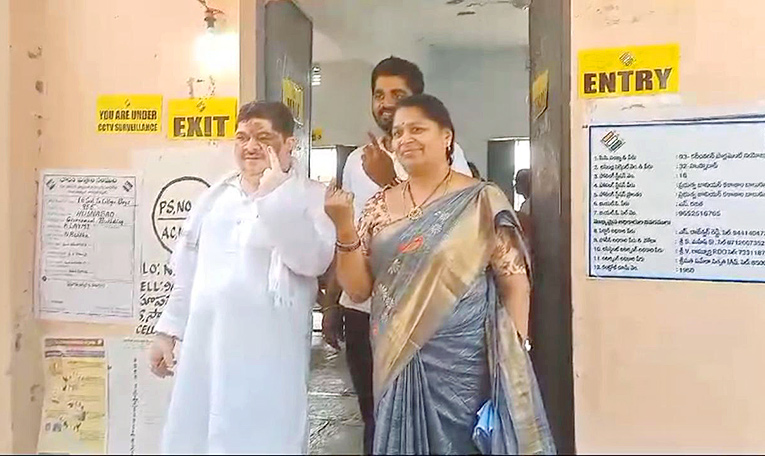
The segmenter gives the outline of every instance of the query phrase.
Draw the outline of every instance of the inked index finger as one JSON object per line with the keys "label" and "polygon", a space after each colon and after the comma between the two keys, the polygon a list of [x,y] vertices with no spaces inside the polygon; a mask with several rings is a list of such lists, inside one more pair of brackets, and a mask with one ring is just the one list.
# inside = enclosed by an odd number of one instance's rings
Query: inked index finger
{"label": "inked index finger", "polygon": [[372,147],[373,150],[378,151],[379,149],[379,141],[377,137],[370,131],[368,131],[367,134],[370,139]]}
{"label": "inked index finger", "polygon": [[274,147],[268,146],[267,148],[267,152],[271,169],[275,171],[281,171],[281,165],[277,156],[273,148]]}

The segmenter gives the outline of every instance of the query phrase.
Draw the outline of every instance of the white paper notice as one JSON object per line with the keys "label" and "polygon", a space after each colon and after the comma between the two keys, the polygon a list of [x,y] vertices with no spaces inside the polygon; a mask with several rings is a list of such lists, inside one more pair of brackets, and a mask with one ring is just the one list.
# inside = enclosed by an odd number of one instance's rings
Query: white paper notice
{"label": "white paper notice", "polygon": [[109,368],[109,405],[108,454],[159,454],[161,447],[161,437],[169,404],[173,382],[171,377],[161,379],[153,375],[148,364],[146,351],[150,343],[150,338],[115,338],[107,340],[107,353]]}
{"label": "white paper notice", "polygon": [[140,212],[139,221],[142,255],[140,283],[138,298],[138,324],[135,331],[140,335],[153,334],[155,325],[168,299],[173,287],[172,272],[169,262],[174,246],[184,222],[197,198],[214,183],[235,167],[231,144],[222,143],[218,145],[196,148],[148,150],[138,151],[133,155],[133,168],[144,170],[141,200],[146,202]]}
{"label": "white paper notice", "polygon": [[590,174],[589,252],[589,274],[593,277],[613,277],[687,280],[765,282],[765,141],[765,118],[742,117],[738,118],[684,120],[629,124],[594,125],[589,128]]}
{"label": "white paper notice", "polygon": [[138,250],[136,246],[137,181],[136,175],[109,171],[46,171],[41,173],[38,208],[37,314],[43,318],[92,321],[118,321],[131,320],[135,317],[134,298],[138,267]]}

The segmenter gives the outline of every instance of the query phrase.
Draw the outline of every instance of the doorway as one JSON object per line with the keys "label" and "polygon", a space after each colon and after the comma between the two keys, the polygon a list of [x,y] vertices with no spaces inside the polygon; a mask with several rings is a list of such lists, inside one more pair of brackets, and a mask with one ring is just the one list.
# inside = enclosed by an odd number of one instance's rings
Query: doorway
{"label": "doorway", "polygon": [[526,198],[515,191],[515,177],[520,170],[530,168],[530,140],[524,136],[518,138],[494,138],[489,140],[487,145],[488,165],[488,180],[497,184],[505,193],[516,211],[520,209]]}
{"label": "doorway", "polygon": [[[295,0],[313,21],[313,47],[311,124],[321,133],[311,147],[324,154],[342,144],[366,145],[368,131],[380,135],[371,113],[370,75],[377,62],[392,55],[417,63],[425,77],[425,92],[439,97],[449,110],[456,128],[456,141],[479,172],[502,187],[517,209],[522,202],[514,190],[514,176],[521,168],[531,168],[533,204],[532,219],[537,228],[533,249],[535,253],[534,299],[531,314],[532,333],[535,338],[533,357],[558,449],[566,454],[574,451],[573,411],[573,369],[571,355],[570,245],[566,228],[569,219],[566,169],[568,145],[564,141],[565,110],[568,55],[564,51],[568,34],[567,2],[432,0]],[[528,116],[531,80],[547,68],[551,72],[549,112],[532,122]],[[526,10],[516,7],[530,4]]]}

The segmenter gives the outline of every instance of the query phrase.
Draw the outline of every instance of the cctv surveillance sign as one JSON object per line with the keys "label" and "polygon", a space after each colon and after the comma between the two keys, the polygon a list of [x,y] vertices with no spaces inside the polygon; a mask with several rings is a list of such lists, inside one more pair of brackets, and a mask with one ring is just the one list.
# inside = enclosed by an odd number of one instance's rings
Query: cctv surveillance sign
{"label": "cctv surveillance sign", "polygon": [[96,104],[97,115],[96,122],[98,134],[116,134],[127,133],[134,134],[157,133],[161,131],[162,95],[122,94],[99,95]]}

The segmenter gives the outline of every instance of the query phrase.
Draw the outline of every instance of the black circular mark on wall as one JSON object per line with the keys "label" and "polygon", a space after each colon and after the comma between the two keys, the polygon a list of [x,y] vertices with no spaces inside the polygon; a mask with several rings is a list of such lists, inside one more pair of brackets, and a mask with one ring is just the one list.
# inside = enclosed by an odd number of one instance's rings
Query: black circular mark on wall
{"label": "black circular mark on wall", "polygon": [[[179,201],[170,208],[167,207],[168,202],[163,200],[165,194],[178,187],[186,183],[193,185],[200,184],[205,188],[200,188],[199,194],[210,187],[209,183],[201,178],[193,176],[182,176],[168,182],[159,192],[154,202],[151,215],[152,219],[152,226],[155,236],[162,247],[168,252],[172,254],[174,250],[167,244],[168,230],[170,236],[176,236],[180,233],[180,229],[191,208],[191,199],[183,200]],[[158,227],[158,222],[171,222],[173,226]],[[161,217],[157,214],[158,208],[164,215]],[[198,193],[194,198],[199,197]]]}

